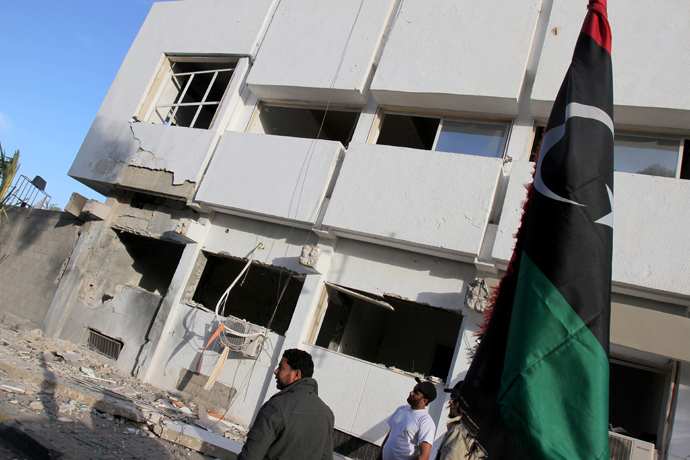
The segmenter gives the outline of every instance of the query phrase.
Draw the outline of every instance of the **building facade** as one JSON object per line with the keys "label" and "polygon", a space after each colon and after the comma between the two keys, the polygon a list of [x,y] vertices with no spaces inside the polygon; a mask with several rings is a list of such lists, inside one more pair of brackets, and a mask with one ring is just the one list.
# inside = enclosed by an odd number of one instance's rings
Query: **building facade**
{"label": "building facade", "polygon": [[[452,2],[444,0],[189,0],[155,3],[119,71],[68,174],[107,196],[106,204],[88,203],[84,210],[91,220],[81,235],[44,322],[48,333],[77,342],[105,342],[115,347],[114,365],[160,387],[187,392],[247,427],[274,387],[272,372],[285,348],[300,347],[314,355],[321,396],[336,414],[336,441],[353,441],[361,452],[384,440],[387,417],[404,402],[417,374],[433,378],[441,388],[462,379],[468,367],[486,286],[496,285],[510,260],[522,204],[534,167],[533,159],[586,12],[586,2],[555,0]],[[631,0],[608,5],[613,35],[616,142],[614,261],[611,339],[611,424],[635,438],[654,443],[662,458],[686,458],[690,453],[690,208],[690,154],[684,151],[690,132],[690,86],[686,85],[690,29],[685,2],[672,0],[653,5]],[[203,354],[198,374],[194,368],[212,333],[225,318],[250,326],[222,338],[234,351],[216,368],[221,349],[216,342]],[[441,397],[429,407],[442,440],[446,414]],[[218,376],[210,392],[193,383]],[[359,458],[357,452],[339,452],[341,456]]]}

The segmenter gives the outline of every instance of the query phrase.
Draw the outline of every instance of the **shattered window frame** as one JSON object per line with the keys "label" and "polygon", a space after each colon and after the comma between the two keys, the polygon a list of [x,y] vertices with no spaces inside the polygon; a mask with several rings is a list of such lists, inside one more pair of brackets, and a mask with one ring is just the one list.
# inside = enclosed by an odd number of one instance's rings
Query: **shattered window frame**
{"label": "shattered window frame", "polygon": [[[425,375],[445,382],[452,367],[452,358],[457,346],[464,317],[459,311],[436,307],[402,298],[393,294],[375,294],[351,287],[324,281],[322,291],[312,325],[307,334],[304,342],[328,351],[409,375]],[[404,330],[410,325],[417,328],[414,332]],[[427,344],[426,348],[419,348],[419,343]],[[415,341],[407,340],[414,335]],[[380,331],[378,336],[372,331]],[[451,317],[458,322],[450,321]],[[427,340],[419,339],[427,336]],[[408,347],[400,346],[407,343]]]}
{"label": "shattered window frame", "polygon": [[[380,109],[370,136],[369,142],[379,145],[388,145],[432,151],[437,151],[503,159],[506,153],[508,140],[512,129],[512,119],[496,118],[487,118],[457,115],[405,111],[392,109]],[[391,141],[387,139],[381,143],[382,131],[385,127],[386,117],[402,117],[409,117],[412,124],[426,120],[436,120],[437,124],[433,134],[433,141],[430,136],[425,140],[420,139],[421,145],[413,146],[409,141],[406,145],[398,140],[401,136],[388,135]],[[459,137],[466,136],[464,140],[448,142],[453,133]],[[486,131],[499,131],[500,135],[489,136]],[[482,142],[482,137],[485,141],[490,139],[490,143]],[[452,148],[443,147],[447,145],[452,146]]]}
{"label": "shattered window frame", "polygon": [[200,57],[178,56],[166,56],[134,120],[155,124],[195,128],[196,129],[209,129],[213,127],[241,59],[248,59],[234,56],[210,56]]}

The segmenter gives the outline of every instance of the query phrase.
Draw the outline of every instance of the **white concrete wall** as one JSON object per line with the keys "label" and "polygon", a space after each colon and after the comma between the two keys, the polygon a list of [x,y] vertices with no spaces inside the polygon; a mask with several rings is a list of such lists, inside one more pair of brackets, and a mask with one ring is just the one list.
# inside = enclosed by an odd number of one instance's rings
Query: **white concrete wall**
{"label": "white concrete wall", "polygon": [[517,101],[524,75],[541,4],[539,0],[518,1],[488,0],[477,2],[450,2],[443,0],[405,0],[385,47],[371,87],[372,93],[380,105],[404,106],[511,115],[518,113]]}
{"label": "white concrete wall", "polygon": [[459,311],[463,304],[465,283],[473,280],[476,270],[473,265],[378,245],[347,239],[339,239],[326,277],[329,282],[377,294],[394,294],[413,301],[451,310]]}
{"label": "white concrete wall", "polygon": [[[78,179],[110,183],[116,183],[123,173],[125,156],[135,151],[138,145],[134,139],[127,123],[136,112],[141,102],[147,94],[150,85],[166,53],[195,55],[220,54],[249,56],[256,52],[261,33],[271,5],[271,0],[242,1],[189,0],[155,3],[127,55],[68,174]],[[165,167],[175,174],[189,174],[186,163],[170,158]]]}
{"label": "white concrete wall", "polygon": [[471,260],[479,254],[502,165],[501,159],[387,146],[353,143],[349,147],[322,225],[334,231],[367,236],[389,243],[406,245],[410,248],[423,247],[446,253],[448,257]]}
{"label": "white concrete wall", "polygon": [[[686,77],[690,71],[690,63],[687,58],[690,51],[690,19],[687,2],[680,0],[670,0],[651,4],[643,0],[609,1],[608,10],[612,33],[612,52],[614,80],[614,119],[617,124],[641,125],[650,127],[687,129],[690,119],[690,90]],[[547,118],[554,99],[566,72],[586,13],[586,2],[574,2],[567,0],[554,0],[544,45],[531,98],[533,112],[536,117]]]}
{"label": "white concrete wall", "polygon": [[247,133],[226,132],[219,143],[196,196],[196,200],[214,208],[231,209],[280,220],[315,223],[343,148],[339,142]]}
{"label": "white concrete wall", "polygon": [[363,105],[366,100],[366,84],[373,71],[372,67],[394,0],[342,0],[338,2],[314,0],[282,0],[277,9],[248,80],[249,88],[262,99],[298,100],[314,102],[346,103]]}
{"label": "white concrete wall", "polygon": [[[319,395],[335,414],[335,428],[357,437],[379,444],[390,430],[385,420],[400,406],[407,404],[406,398],[416,384],[413,377],[364,362],[357,359],[335,353],[321,348],[305,345],[301,347],[312,354],[315,364],[314,377],[319,384]],[[443,404],[442,396],[429,406],[429,413],[437,420]],[[437,392],[442,394],[442,386],[438,385]]]}
{"label": "white concrete wall", "polygon": [[[256,360],[243,358],[239,355],[231,353],[217,381],[238,391],[229,407],[226,417],[236,423],[246,426],[250,425],[256,410],[260,407],[267,392],[272,393],[271,389],[273,382],[270,377],[277,364],[276,349],[280,349],[282,338],[276,334],[269,332],[263,350]],[[162,360],[163,366],[151,380],[153,384],[170,391],[174,391],[180,377],[180,370],[194,370],[201,352],[218,325],[212,313],[184,305],[178,305],[169,333],[161,338],[161,350],[168,350],[166,359]],[[201,375],[210,375],[217,361],[220,351],[220,346],[217,339],[203,355],[200,370]]]}
{"label": "white concrete wall", "polygon": [[[686,207],[690,197],[690,182],[676,179],[616,172],[614,176],[614,242],[613,279],[614,287],[631,288],[674,297],[690,295],[690,285],[686,282],[690,275],[690,247],[687,243],[690,239],[690,210]],[[518,212],[526,196],[524,185],[530,181],[533,165],[528,163],[515,163],[512,172],[493,253],[494,260],[501,266],[506,266],[511,257],[514,244],[513,236],[517,230],[520,221]]]}
{"label": "white concrete wall", "polygon": [[226,214],[214,213],[211,226],[202,248],[205,251],[242,258],[248,258],[259,243],[264,243],[265,249],[256,252],[254,258],[258,262],[280,267],[284,267],[301,274],[306,273],[306,269],[299,264],[299,258],[303,244],[316,244],[317,236],[307,231],[290,227]]}

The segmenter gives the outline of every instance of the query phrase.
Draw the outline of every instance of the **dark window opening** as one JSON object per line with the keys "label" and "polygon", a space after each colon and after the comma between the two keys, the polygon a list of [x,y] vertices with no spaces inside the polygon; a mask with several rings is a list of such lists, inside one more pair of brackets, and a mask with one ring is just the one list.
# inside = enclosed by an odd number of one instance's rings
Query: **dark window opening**
{"label": "dark window opening", "polygon": [[[218,313],[223,316],[233,316],[263,327],[269,328],[280,335],[284,335],[289,325],[302,289],[303,281],[297,279],[291,271],[254,263],[230,292],[223,311]],[[193,296],[192,300],[211,310],[215,310],[217,303],[225,291],[237,277],[245,266],[247,261],[204,253],[207,260]],[[284,288],[285,291],[276,311],[277,300]],[[275,310],[273,322],[269,325]]]}
{"label": "dark window opening", "polygon": [[661,371],[615,362],[610,362],[610,370],[609,421],[614,429],[620,428],[624,430],[623,434],[640,440],[657,444],[659,429],[663,415],[669,374]]}
{"label": "dark window opening", "polygon": [[232,78],[236,62],[227,60],[223,62],[170,62],[168,79],[163,86],[153,109],[147,120],[152,123],[206,129],[210,127],[227,88]]}
{"label": "dark window opening", "polygon": [[138,275],[138,286],[150,292],[165,295],[181,258],[184,249],[184,245],[119,231],[117,235],[129,256],[128,260],[122,260],[119,254],[113,253],[107,262],[111,264],[129,264]]}
{"label": "dark window opening", "polygon": [[334,432],[334,447],[333,451],[348,458],[358,460],[376,460],[381,451],[381,448],[375,444],[335,429]]}
{"label": "dark window opening", "polygon": [[[318,346],[366,361],[400,369],[406,371],[446,379],[449,373],[453,353],[460,329],[462,318],[460,314],[412,302],[385,296],[385,301],[393,307],[393,311],[359,296],[352,295],[329,287],[327,309],[315,342]],[[362,293],[376,300],[380,297],[372,294]]]}
{"label": "dark window opening", "polygon": [[530,152],[529,160],[528,161],[532,162],[536,162],[543,138],[545,130],[545,126],[536,126],[535,133],[533,143]]}
{"label": "dark window opening", "polygon": [[385,114],[381,124],[380,132],[377,140],[377,144],[428,150],[432,150],[440,119],[436,118],[393,114]]}
{"label": "dark window opening", "polygon": [[301,138],[330,140],[339,141],[344,147],[348,145],[352,137],[359,115],[358,111],[339,110],[320,108],[294,107],[263,104],[260,109],[259,115],[250,132]]}

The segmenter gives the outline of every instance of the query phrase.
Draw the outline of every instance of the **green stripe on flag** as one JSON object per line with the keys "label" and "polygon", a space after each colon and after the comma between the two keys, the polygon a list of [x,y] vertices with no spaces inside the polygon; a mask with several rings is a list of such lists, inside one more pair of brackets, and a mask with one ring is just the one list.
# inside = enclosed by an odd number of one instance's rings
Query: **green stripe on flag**
{"label": "green stripe on flag", "polygon": [[592,333],[555,287],[523,252],[520,265],[500,390],[498,400],[504,421],[516,440],[533,459],[602,460],[609,458],[608,431],[609,362],[606,353]]}

